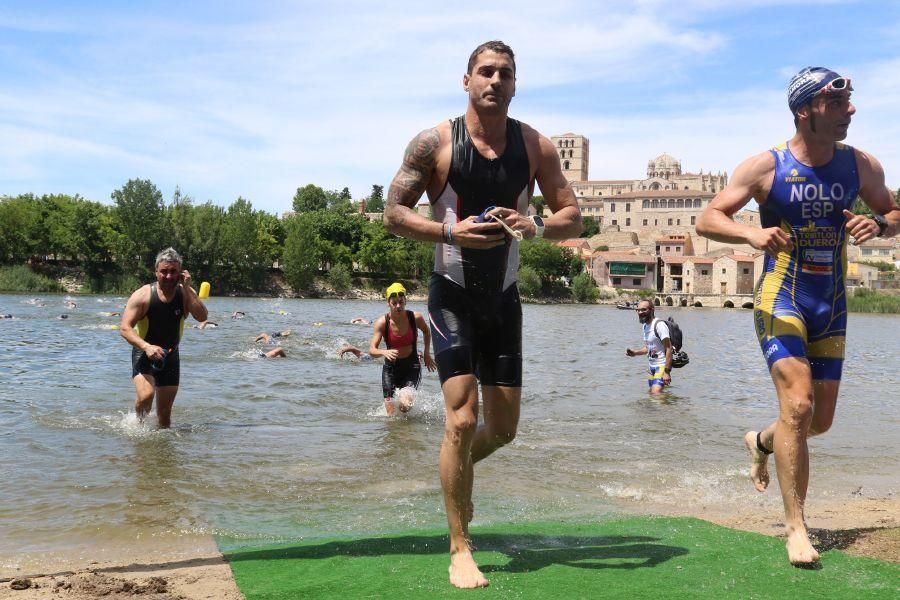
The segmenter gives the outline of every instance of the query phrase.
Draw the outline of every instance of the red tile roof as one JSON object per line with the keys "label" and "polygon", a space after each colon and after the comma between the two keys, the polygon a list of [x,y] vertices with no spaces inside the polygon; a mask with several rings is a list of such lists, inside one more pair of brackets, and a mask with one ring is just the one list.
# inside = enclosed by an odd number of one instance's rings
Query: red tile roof
{"label": "red tile roof", "polygon": [[557,246],[565,247],[578,248],[585,247],[589,247],[589,243],[587,239],[579,238],[574,239],[569,239],[558,242]]}
{"label": "red tile roof", "polygon": [[756,257],[760,255],[758,254],[752,256],[744,255],[730,254],[732,255],[725,255],[719,258],[728,258],[736,261],[737,262],[755,262]]}

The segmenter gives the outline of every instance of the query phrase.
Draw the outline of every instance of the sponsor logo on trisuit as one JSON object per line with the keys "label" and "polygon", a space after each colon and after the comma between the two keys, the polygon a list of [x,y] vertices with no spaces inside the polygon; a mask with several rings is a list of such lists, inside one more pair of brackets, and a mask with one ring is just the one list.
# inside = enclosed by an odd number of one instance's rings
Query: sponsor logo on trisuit
{"label": "sponsor logo on trisuit", "polygon": [[785,181],[790,183],[805,182],[807,177],[803,176],[799,176],[796,168],[791,169],[790,175],[785,177]]}

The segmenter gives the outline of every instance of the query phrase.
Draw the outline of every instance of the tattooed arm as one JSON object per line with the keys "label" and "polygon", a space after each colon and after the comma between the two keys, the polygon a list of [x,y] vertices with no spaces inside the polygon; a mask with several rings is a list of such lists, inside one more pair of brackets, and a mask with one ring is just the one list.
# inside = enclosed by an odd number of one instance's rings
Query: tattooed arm
{"label": "tattooed arm", "polygon": [[[412,140],[406,150],[403,162],[389,189],[384,215],[384,225],[388,230],[397,235],[416,240],[435,242],[446,242],[449,235],[449,227],[420,215],[413,208],[425,191],[438,194],[446,178],[451,156],[449,145],[450,127],[448,122],[434,128],[423,131]],[[459,246],[484,249],[503,244],[506,239],[500,224],[493,222],[475,222],[475,216],[453,223],[452,243]]]}
{"label": "tattooed arm", "polygon": [[435,172],[441,141],[440,129],[436,127],[423,131],[413,138],[407,146],[402,164],[390,185],[383,220],[385,227],[394,234],[404,237],[422,241],[442,242],[442,224],[428,219],[415,211],[414,207],[426,190]]}

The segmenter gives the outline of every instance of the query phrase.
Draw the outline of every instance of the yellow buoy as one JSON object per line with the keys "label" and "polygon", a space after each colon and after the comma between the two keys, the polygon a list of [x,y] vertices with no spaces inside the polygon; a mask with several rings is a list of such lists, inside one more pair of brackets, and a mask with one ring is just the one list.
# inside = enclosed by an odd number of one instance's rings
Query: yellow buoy
{"label": "yellow buoy", "polygon": [[209,297],[210,289],[210,283],[205,281],[200,284],[199,297],[201,299],[206,299]]}

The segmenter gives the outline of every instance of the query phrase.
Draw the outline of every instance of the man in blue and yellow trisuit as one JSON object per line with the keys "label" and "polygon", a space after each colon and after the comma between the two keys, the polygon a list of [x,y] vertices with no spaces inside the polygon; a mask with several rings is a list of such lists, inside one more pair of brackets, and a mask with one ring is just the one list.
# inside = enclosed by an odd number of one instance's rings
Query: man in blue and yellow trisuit
{"label": "man in blue and yellow trisuit", "polygon": [[[778,420],[760,432],[749,431],[744,440],[752,460],[750,476],[759,492],[768,486],[767,456],[774,452],[785,511],[788,558],[795,565],[813,564],[820,558],[809,539],[803,512],[809,477],[808,437],[826,432],[832,424],[843,364],[846,323],[845,273],[847,240],[857,244],[877,236],[894,236],[900,229],[900,211],[885,183],[883,168],[872,155],[839,142],[846,138],[855,106],[850,102],[851,80],[823,67],[807,67],[792,78],[788,91],[789,107],[794,116],[796,133],[789,141],[748,159],[737,167],[731,180],[703,212],[696,226],[699,235],[723,242],[746,243],[767,253],[763,272],[757,286],[754,309],[755,328],[776,389],[780,407]],[[760,207],[761,229],[735,222],[731,216],[754,198]],[[858,194],[872,210],[875,218],[850,213]]]}
{"label": "man in blue and yellow trisuit", "polygon": [[132,345],[132,376],[136,392],[135,411],[141,420],[151,410],[155,394],[159,428],[170,427],[171,412],[180,380],[180,361],[178,349],[186,317],[190,313],[198,322],[206,321],[208,314],[205,306],[190,285],[190,274],[182,268],[182,258],[172,247],[158,253],[155,263],[156,283],[142,286],[130,296],[122,316],[120,330],[122,337]]}

